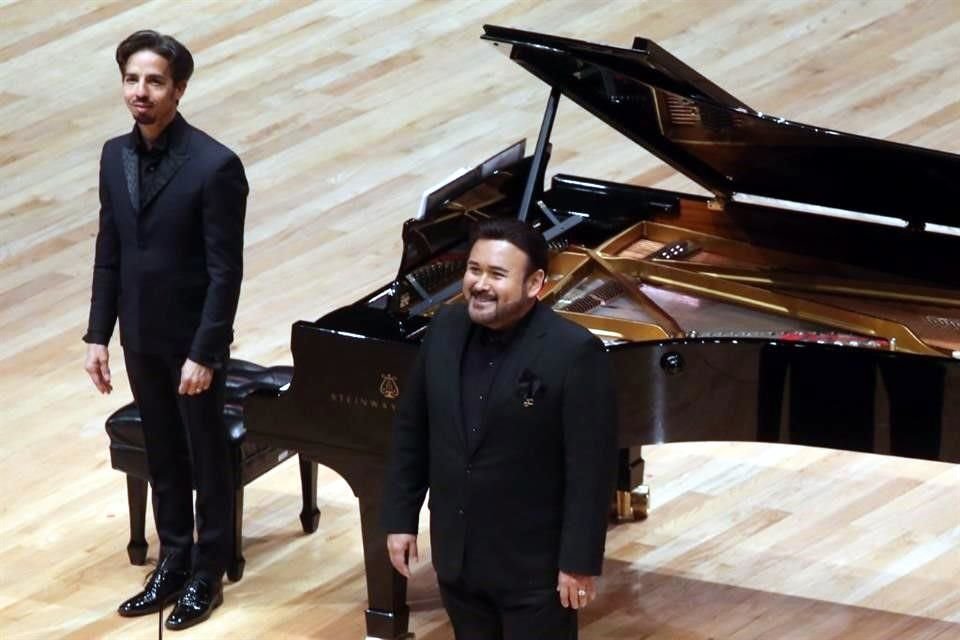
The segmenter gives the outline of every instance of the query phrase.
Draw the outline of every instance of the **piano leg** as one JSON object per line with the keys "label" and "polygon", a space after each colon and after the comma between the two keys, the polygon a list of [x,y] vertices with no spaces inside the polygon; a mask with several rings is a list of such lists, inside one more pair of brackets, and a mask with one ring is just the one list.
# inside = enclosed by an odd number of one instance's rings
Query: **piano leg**
{"label": "piano leg", "polygon": [[613,517],[615,521],[620,523],[647,519],[649,506],[649,487],[643,483],[644,469],[644,463],[640,446],[620,449],[618,455],[618,461],[617,484]]}
{"label": "piano leg", "polygon": [[369,456],[341,447],[319,447],[308,452],[300,450],[301,471],[308,471],[301,476],[305,483],[309,479],[314,505],[316,492],[316,466],[318,461],[339,474],[347,481],[358,500],[359,506],[368,602],[368,606],[365,615],[367,637],[391,640],[401,640],[414,637],[408,633],[409,609],[406,602],[407,588],[406,579],[395,571],[390,562],[386,547],[386,537],[380,524],[380,516],[382,501],[383,479],[386,474],[386,462],[381,456]]}
{"label": "piano leg", "polygon": [[368,637],[398,640],[405,638],[414,638],[413,634],[408,633],[409,611],[406,601],[407,580],[393,569],[387,552],[385,536],[379,523],[381,502],[380,488],[367,492],[361,492],[358,496],[359,502],[369,607],[366,611],[366,625]]}
{"label": "piano leg", "polygon": [[127,546],[128,556],[132,565],[141,565],[145,564],[148,545],[145,539],[145,525],[147,494],[147,481],[127,473],[126,478],[130,529],[130,540]]}
{"label": "piano leg", "polygon": [[227,569],[227,577],[232,582],[238,582],[242,577],[245,566],[245,559],[242,554],[242,525],[244,494],[244,486],[241,481],[234,491],[233,538],[233,556]]}
{"label": "piano leg", "polygon": [[319,526],[320,512],[317,505],[317,487],[318,463],[298,455],[301,479],[303,507],[300,515],[303,531],[308,534],[315,532]]}

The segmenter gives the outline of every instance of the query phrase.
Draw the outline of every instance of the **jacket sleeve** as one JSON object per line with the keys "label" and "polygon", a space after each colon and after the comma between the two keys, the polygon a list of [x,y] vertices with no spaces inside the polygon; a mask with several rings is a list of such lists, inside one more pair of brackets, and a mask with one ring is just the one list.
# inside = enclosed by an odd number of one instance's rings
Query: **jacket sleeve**
{"label": "jacket sleeve", "polygon": [[207,366],[219,367],[233,338],[233,326],[239,299],[243,268],[243,235],[248,186],[240,159],[234,154],[209,177],[203,191],[202,221],[206,263],[209,279],[200,322],[193,339],[189,355],[190,359]]}
{"label": "jacket sleeve", "polygon": [[106,144],[101,155],[99,178],[99,196],[100,202],[99,225],[96,243],[93,273],[91,303],[87,330],[83,338],[86,343],[108,345],[116,323],[119,291],[120,245],[119,238],[115,224],[109,190],[105,178]]}
{"label": "jacket sleeve", "polygon": [[390,459],[384,487],[381,521],[386,533],[418,533],[419,514],[429,483],[429,424],[426,379],[426,353],[428,349],[431,329],[421,345],[401,396],[392,432]]}
{"label": "jacket sleeve", "polygon": [[566,372],[563,388],[563,441],[565,465],[565,485],[559,568],[568,573],[595,575],[601,574],[609,507],[614,488],[617,438],[616,400],[611,367],[607,353],[598,339],[583,342]]}

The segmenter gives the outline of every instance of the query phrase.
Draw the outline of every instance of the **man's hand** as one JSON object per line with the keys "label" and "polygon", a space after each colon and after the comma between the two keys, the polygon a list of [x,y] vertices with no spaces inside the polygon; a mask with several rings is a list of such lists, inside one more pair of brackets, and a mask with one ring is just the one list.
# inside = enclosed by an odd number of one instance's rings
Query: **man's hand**
{"label": "man's hand", "polygon": [[178,393],[182,395],[197,395],[207,390],[212,382],[213,374],[212,369],[186,358],[181,370],[181,378],[178,390]]}
{"label": "man's hand", "polygon": [[410,534],[388,534],[387,539],[387,547],[391,563],[400,574],[409,579],[411,575],[409,568],[409,560],[418,561],[417,536]]}
{"label": "man's hand", "polygon": [[594,576],[566,573],[561,570],[558,577],[558,590],[562,606],[569,608],[580,609],[586,607],[588,603],[596,599],[596,586]]}
{"label": "man's hand", "polygon": [[111,376],[108,363],[109,359],[108,349],[106,345],[92,344],[88,344],[84,368],[99,391],[104,394],[108,394],[112,391]]}

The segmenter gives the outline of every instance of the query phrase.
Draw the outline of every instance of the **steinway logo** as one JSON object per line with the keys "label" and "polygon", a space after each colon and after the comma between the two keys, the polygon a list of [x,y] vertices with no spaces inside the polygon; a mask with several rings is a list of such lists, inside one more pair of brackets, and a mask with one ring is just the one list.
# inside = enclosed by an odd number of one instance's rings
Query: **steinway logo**
{"label": "steinway logo", "polygon": [[396,411],[395,399],[399,397],[399,389],[396,376],[382,373],[378,389],[380,396],[344,393],[330,393],[330,399],[333,403],[349,406],[392,411]]}
{"label": "steinway logo", "polygon": [[388,399],[396,399],[399,395],[399,389],[396,376],[385,374],[381,374],[381,382],[379,388],[379,390],[382,396]]}

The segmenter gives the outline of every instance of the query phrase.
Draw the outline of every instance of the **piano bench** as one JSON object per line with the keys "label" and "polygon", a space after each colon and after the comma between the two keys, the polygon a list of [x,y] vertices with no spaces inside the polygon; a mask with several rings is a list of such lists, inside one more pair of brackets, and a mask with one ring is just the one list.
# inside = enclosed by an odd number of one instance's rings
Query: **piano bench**
{"label": "piano bench", "polygon": [[[232,465],[235,476],[233,544],[233,557],[227,571],[228,578],[235,582],[242,577],[245,561],[242,555],[242,519],[244,486],[290,457],[292,453],[245,439],[242,401],[247,394],[259,389],[277,389],[288,383],[292,377],[293,368],[281,366],[267,368],[247,361],[231,359],[228,364],[224,416],[231,446]],[[147,488],[149,477],[140,414],[135,404],[131,403],[120,408],[107,418],[105,428],[110,440],[111,467],[126,474],[127,493],[130,525],[130,539],[127,550],[131,564],[142,565],[146,562],[147,545],[145,531]],[[316,501],[317,463],[300,458],[300,472],[304,505],[300,517],[304,533],[312,533],[317,529],[320,514]]]}

